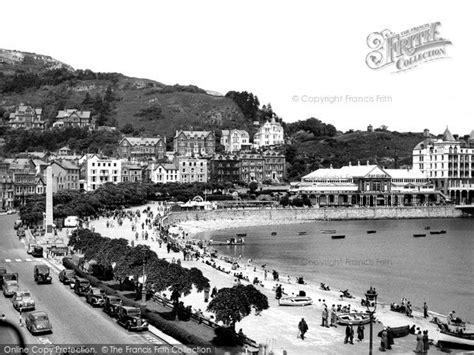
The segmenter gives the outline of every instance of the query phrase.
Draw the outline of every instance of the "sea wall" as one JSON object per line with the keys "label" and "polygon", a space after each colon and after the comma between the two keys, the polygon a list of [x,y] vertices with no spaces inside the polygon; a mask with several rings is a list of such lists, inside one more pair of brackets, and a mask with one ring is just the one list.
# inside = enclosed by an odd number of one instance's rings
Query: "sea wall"
{"label": "sea wall", "polygon": [[344,220],[377,219],[397,219],[420,218],[454,218],[468,216],[460,210],[456,209],[452,206],[437,206],[435,207],[398,207],[358,208],[280,208],[258,209],[222,209],[210,211],[192,211],[174,212],[170,214],[167,220],[168,224],[175,224],[188,221],[212,221],[216,220],[243,221],[247,224],[251,225],[299,223],[307,221],[322,220]]}

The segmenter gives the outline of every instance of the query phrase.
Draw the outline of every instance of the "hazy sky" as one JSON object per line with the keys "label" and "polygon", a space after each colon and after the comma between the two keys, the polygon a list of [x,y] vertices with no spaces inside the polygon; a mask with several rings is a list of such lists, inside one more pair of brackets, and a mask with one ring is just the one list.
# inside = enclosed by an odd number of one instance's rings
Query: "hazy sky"
{"label": "hazy sky", "polygon": [[[339,130],[365,129],[369,123],[376,127],[387,125],[390,130],[419,132],[428,127],[432,133],[442,133],[447,124],[453,133],[468,134],[474,128],[472,99],[474,72],[473,28],[471,22],[474,4],[468,1],[398,1],[394,2],[366,1],[187,1],[106,1],[102,0],[22,1],[2,1],[0,48],[14,49],[48,55],[80,69],[120,72],[127,75],[152,79],[168,84],[192,84],[224,94],[229,90],[250,91],[258,96],[262,104],[270,102],[275,112],[287,122],[313,117],[335,125]],[[387,29],[397,33],[432,22],[440,22],[439,36],[453,42],[445,48],[449,58],[422,64],[414,69],[396,73],[396,67],[373,70],[366,65],[366,57],[370,50],[366,42],[369,34]]]}

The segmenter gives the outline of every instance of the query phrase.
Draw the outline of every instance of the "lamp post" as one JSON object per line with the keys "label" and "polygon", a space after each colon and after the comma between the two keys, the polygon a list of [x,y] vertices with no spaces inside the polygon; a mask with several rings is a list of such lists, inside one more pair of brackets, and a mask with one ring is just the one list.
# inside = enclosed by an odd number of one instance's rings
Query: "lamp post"
{"label": "lamp post", "polygon": [[377,297],[378,295],[375,289],[375,288],[370,287],[370,289],[365,293],[366,301],[367,312],[369,313],[370,317],[370,336],[369,351],[369,355],[372,355],[373,339],[373,314],[375,313],[377,302]]}

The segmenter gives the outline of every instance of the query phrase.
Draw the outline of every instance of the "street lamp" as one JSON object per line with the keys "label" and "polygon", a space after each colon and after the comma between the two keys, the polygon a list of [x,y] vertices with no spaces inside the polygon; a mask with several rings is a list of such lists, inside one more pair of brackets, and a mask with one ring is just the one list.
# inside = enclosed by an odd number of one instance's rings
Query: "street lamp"
{"label": "street lamp", "polygon": [[375,312],[377,304],[377,297],[378,295],[375,289],[371,286],[369,290],[365,293],[366,300],[365,304],[367,308],[367,312],[369,313],[370,317],[370,338],[369,351],[369,355],[372,355],[373,337],[373,315]]}

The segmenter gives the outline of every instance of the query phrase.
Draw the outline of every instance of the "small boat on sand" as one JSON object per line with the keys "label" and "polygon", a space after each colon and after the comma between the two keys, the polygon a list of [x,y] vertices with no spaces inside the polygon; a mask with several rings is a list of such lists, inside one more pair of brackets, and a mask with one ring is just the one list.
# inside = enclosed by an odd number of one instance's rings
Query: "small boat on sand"
{"label": "small boat on sand", "polygon": [[424,228],[425,230],[429,230],[432,228],[429,226],[425,226]]}
{"label": "small boat on sand", "polygon": [[440,330],[439,334],[437,334],[437,342],[438,346],[456,349],[470,350],[474,350],[474,333],[459,333],[453,332],[449,330]]}
{"label": "small boat on sand", "polygon": [[320,230],[320,233],[323,234],[335,234],[336,232],[336,230],[331,229],[328,229],[324,230]]}
{"label": "small boat on sand", "polygon": [[247,233],[237,233],[236,236],[239,237],[246,237],[247,235]]}
{"label": "small boat on sand", "polygon": [[313,301],[311,297],[303,296],[285,296],[287,297],[282,297],[279,301],[279,305],[282,306],[303,306],[310,305],[314,302]]}
{"label": "small boat on sand", "polygon": [[345,237],[345,235],[332,235],[331,238],[334,239],[344,239]]}
{"label": "small boat on sand", "polygon": [[338,313],[337,315],[336,313],[337,319],[337,323],[341,325],[348,325],[349,323],[353,325],[366,324],[370,322],[370,315],[367,313]]}
{"label": "small boat on sand", "polygon": [[276,236],[277,234],[277,232],[271,232],[271,236]]}
{"label": "small boat on sand", "polygon": [[372,234],[376,233],[376,230],[369,230],[368,229],[367,234]]}
{"label": "small boat on sand", "polygon": [[300,231],[302,232],[298,232],[298,235],[305,235],[308,233],[305,231]]}
{"label": "small boat on sand", "polygon": [[418,237],[426,237],[426,234],[419,233],[417,234],[413,234],[413,237],[417,238]]}

